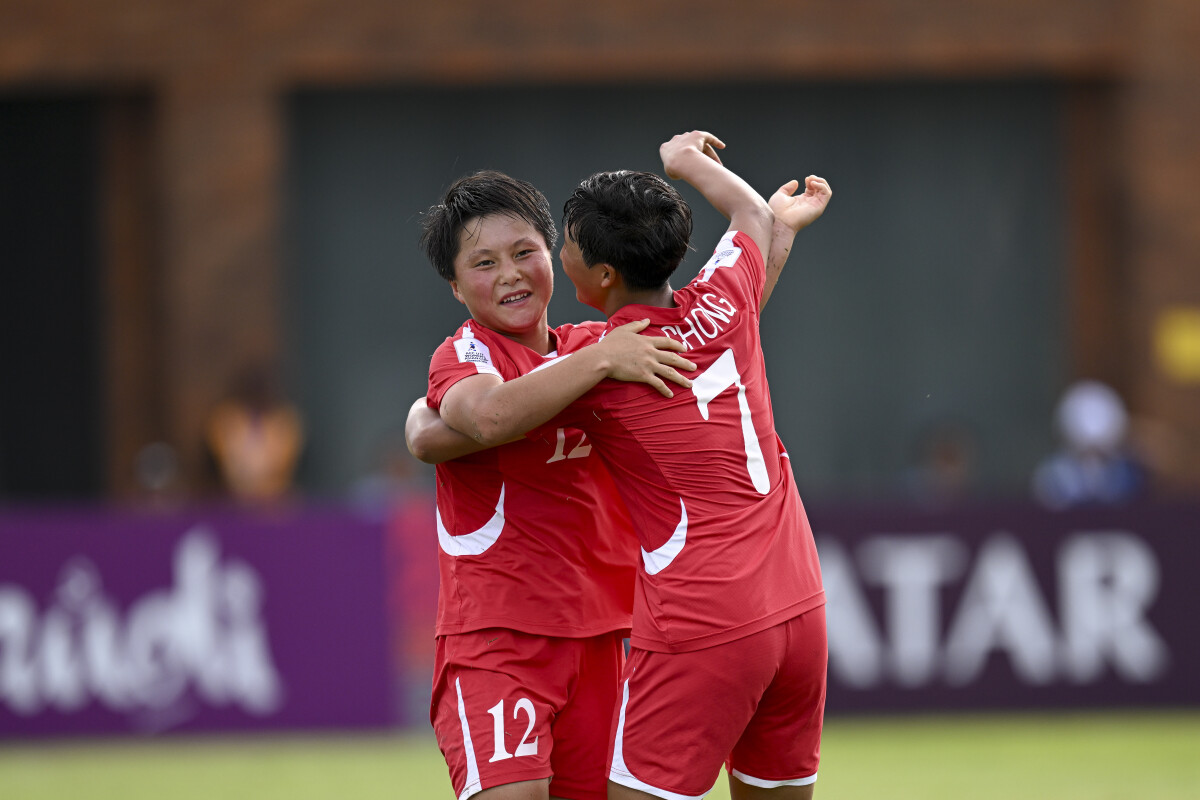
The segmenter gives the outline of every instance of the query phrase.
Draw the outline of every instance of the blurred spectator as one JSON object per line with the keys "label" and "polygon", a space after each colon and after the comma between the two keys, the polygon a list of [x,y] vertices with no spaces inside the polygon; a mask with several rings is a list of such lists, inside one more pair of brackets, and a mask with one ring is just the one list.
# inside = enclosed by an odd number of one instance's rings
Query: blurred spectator
{"label": "blurred spectator", "polygon": [[162,441],[155,441],[144,446],[136,453],[133,466],[138,501],[152,507],[168,507],[179,501],[181,493],[179,479],[179,461],[177,451],[169,444]]}
{"label": "blurred spectator", "polygon": [[227,396],[215,406],[208,418],[206,437],[224,487],[233,497],[241,501],[255,503],[277,500],[287,495],[291,489],[296,466],[304,441],[303,423],[298,409],[286,399],[270,371],[259,366],[246,370],[238,377]]}
{"label": "blurred spectator", "polygon": [[1128,445],[1129,418],[1124,403],[1112,388],[1095,380],[1083,380],[1069,386],[1057,405],[1055,422],[1063,443],[1061,449],[1038,465],[1033,476],[1033,492],[1038,501],[1052,510],[1091,505],[1120,505],[1144,496],[1147,486],[1147,471]]}
{"label": "blurred spectator", "polygon": [[385,520],[396,510],[404,506],[414,494],[423,495],[433,493],[433,470],[412,456],[407,447],[402,428],[388,432],[381,436],[372,460],[371,471],[357,480],[351,487],[349,499],[355,510],[362,515],[374,519]]}
{"label": "blurred spectator", "polygon": [[904,472],[904,488],[908,497],[918,505],[931,508],[939,508],[956,504],[970,497],[977,488],[978,439],[971,427],[962,421],[947,418],[927,427],[917,441],[912,466]]}
{"label": "blurred spectator", "polygon": [[413,457],[407,447],[402,426],[380,435],[373,459],[372,470],[351,487],[349,500],[357,513],[384,525],[386,533],[385,563],[388,577],[388,607],[391,624],[391,644],[396,683],[397,714],[403,724],[414,724],[427,719],[433,680],[433,649],[438,592],[436,507],[433,470]]}

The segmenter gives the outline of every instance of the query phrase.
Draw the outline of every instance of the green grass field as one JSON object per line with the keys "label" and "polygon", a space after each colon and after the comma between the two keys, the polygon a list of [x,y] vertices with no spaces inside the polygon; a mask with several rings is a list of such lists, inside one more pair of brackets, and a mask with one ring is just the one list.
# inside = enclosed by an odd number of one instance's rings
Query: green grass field
{"label": "green grass field", "polygon": [[[1092,800],[1195,800],[1200,797],[1200,711],[1162,713],[1023,715],[870,719],[835,718],[827,721],[817,796],[823,800],[859,799],[984,800],[1014,797]],[[430,734],[389,736],[213,738],[0,745],[0,797],[4,800],[198,800],[250,798],[257,800],[325,800],[333,798],[408,800],[453,798],[442,761]],[[729,798],[723,775],[709,798]]]}

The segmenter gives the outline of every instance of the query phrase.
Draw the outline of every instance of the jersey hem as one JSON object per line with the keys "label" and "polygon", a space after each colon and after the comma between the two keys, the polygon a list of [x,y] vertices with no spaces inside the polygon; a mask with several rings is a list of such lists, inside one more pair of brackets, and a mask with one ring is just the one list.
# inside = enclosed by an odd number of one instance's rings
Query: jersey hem
{"label": "jersey hem", "polygon": [[[481,779],[473,783],[474,788],[467,795],[467,788],[458,796],[458,800],[463,800],[482,791],[514,783],[534,780],[553,779],[553,772],[549,769],[541,768],[513,772],[498,776],[493,780],[485,781]],[[487,786],[482,785],[486,782]]]}
{"label": "jersey hem", "polygon": [[621,631],[626,638],[630,635],[631,625],[628,621],[621,623],[606,623],[586,628],[566,628],[559,626],[542,626],[523,623],[507,619],[485,619],[453,626],[435,626],[435,637],[463,634],[491,628],[511,630],[530,635],[574,639],[588,638]]}
{"label": "jersey hem", "polygon": [[823,605],[827,602],[823,588],[814,595],[769,615],[733,628],[729,628],[701,636],[679,641],[660,640],[638,635],[636,631],[632,634],[630,645],[641,650],[670,653],[689,652],[723,644],[758,633]]}
{"label": "jersey hem", "polygon": [[816,782],[818,774],[814,772],[812,775],[796,779],[784,780],[767,780],[752,777],[733,768],[731,775],[738,780],[748,785],[768,789],[786,786],[803,786],[810,785]]}
{"label": "jersey hem", "polygon": [[640,780],[627,771],[612,767],[609,771],[609,780],[620,785],[667,800],[701,800],[708,792],[704,792],[698,795],[685,794],[659,788]]}

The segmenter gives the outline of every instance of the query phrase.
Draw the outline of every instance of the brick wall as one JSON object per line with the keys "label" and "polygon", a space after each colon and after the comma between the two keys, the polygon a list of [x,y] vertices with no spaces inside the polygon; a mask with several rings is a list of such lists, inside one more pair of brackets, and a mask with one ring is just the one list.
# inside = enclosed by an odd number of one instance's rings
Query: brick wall
{"label": "brick wall", "polygon": [[[109,186],[120,210],[109,214],[111,277],[114,286],[111,376],[125,389],[114,392],[110,412],[112,489],[119,494],[129,490],[125,460],[157,418],[163,435],[181,449],[189,482],[198,485],[202,471],[201,428],[204,411],[245,361],[279,358],[278,230],[282,152],[281,92],[291,86],[392,81],[453,84],[521,81],[702,80],[720,77],[838,79],[1053,77],[1076,85],[1070,118],[1072,144],[1102,160],[1104,176],[1097,176],[1082,156],[1071,174],[1075,358],[1080,374],[1103,370],[1132,398],[1136,413],[1158,421],[1175,485],[1200,488],[1200,384],[1171,378],[1156,362],[1153,332],[1163,308],[1200,307],[1200,147],[1196,147],[1200,123],[1200,7],[1191,0],[932,0],[922,2],[774,0],[745,4],[621,0],[585,5],[536,0],[399,3],[394,0],[230,0],[73,2],[69,0],[4,0],[0,5],[0,92],[88,87],[112,99],[127,134],[141,136],[152,152],[147,161],[110,147]],[[143,359],[128,357],[129,341],[148,330],[156,334]],[[120,116],[130,93],[142,98],[142,113]]]}

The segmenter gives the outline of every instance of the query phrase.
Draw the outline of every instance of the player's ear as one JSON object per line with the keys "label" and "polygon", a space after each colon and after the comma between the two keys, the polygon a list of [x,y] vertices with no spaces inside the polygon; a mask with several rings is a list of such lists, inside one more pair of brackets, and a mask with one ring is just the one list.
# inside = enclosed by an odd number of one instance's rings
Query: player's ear
{"label": "player's ear", "polygon": [[453,294],[456,300],[461,303],[465,305],[465,301],[459,291],[457,281],[452,279],[449,283]]}
{"label": "player's ear", "polygon": [[599,274],[600,280],[599,286],[604,289],[611,289],[620,279],[620,274],[610,265],[606,263],[601,263],[596,265],[596,269],[602,270]]}

